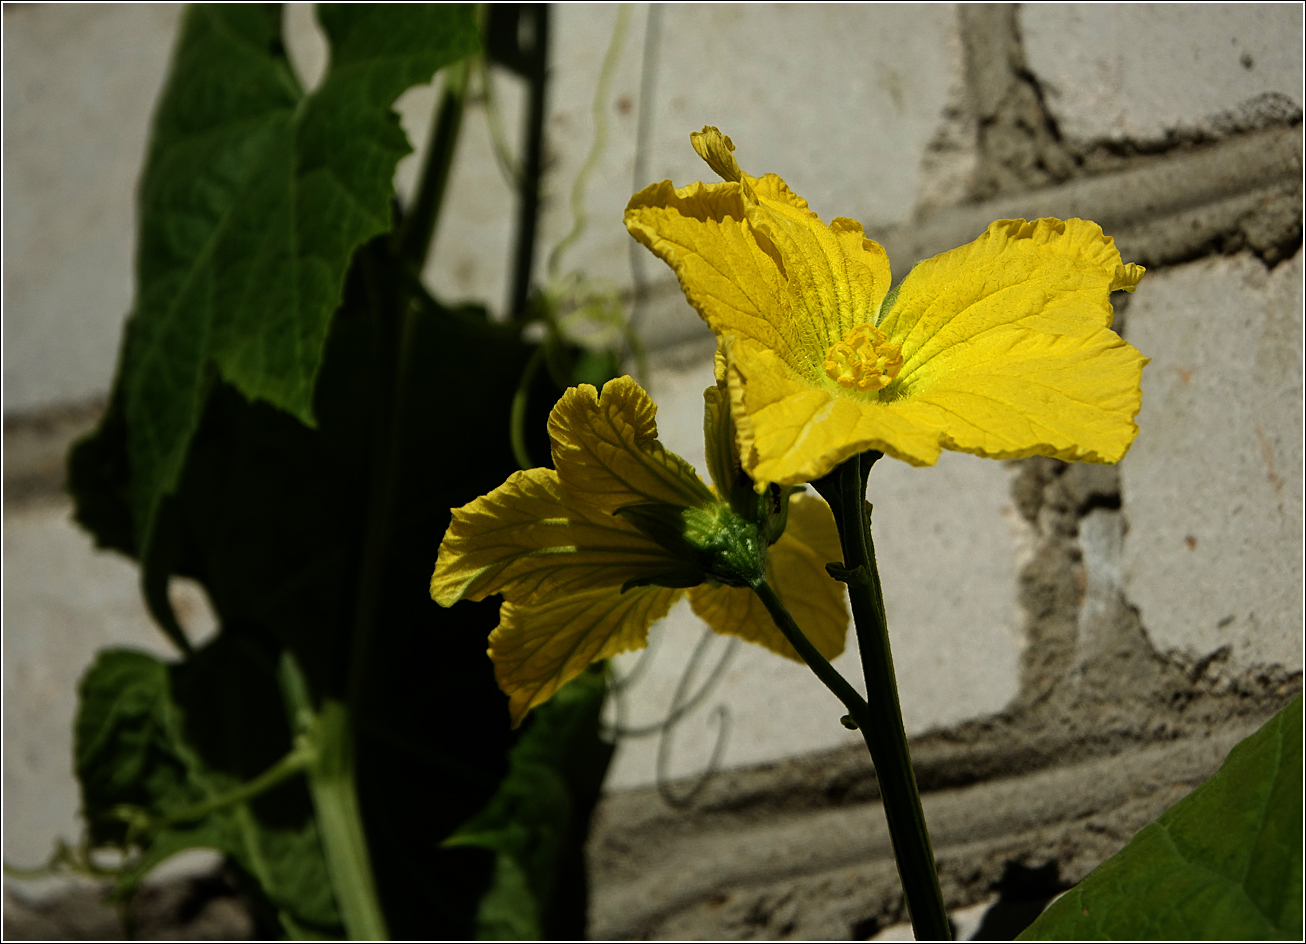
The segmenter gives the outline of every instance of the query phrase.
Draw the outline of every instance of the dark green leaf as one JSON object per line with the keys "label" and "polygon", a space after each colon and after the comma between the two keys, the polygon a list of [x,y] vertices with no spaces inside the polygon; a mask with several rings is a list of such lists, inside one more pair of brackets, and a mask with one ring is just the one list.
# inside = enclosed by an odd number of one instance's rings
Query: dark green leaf
{"label": "dark green leaf", "polygon": [[1049,908],[1018,938],[1022,940],[1129,939],[1183,940],[1202,939],[1272,939],[1301,940],[1303,927],[1302,790],[1302,699],[1300,695],[1256,733],[1236,746],[1214,777],[1137,834],[1130,843]]}
{"label": "dark green leaf", "polygon": [[[492,855],[472,862],[440,853],[439,842],[486,803],[506,771],[506,751],[515,738],[485,650],[487,637],[497,620],[497,602],[439,608],[426,589],[451,509],[499,485],[514,468],[506,430],[515,385],[533,349],[474,309],[455,311],[438,306],[389,258],[386,242],[378,239],[360,251],[332,328],[315,396],[318,427],[310,429],[264,403],[251,403],[224,382],[215,386],[176,495],[168,500],[179,529],[174,568],[203,582],[228,633],[264,650],[271,664],[287,646],[296,654],[314,699],[344,694],[357,645],[354,640],[365,540],[377,493],[392,503],[390,537],[379,547],[381,584],[366,646],[367,674],[356,702],[359,791],[377,882],[391,933],[397,937],[464,937],[473,934],[477,903],[495,866]],[[530,433],[544,437],[544,416],[559,394],[542,371],[531,408]],[[402,340],[407,368],[387,372]],[[393,473],[378,467],[377,454],[393,458]],[[389,443],[387,419],[395,411],[395,443]],[[373,491],[373,477],[387,475],[391,485]]]}
{"label": "dark green leaf", "polygon": [[167,665],[144,653],[126,650],[103,650],[81,681],[79,708],[75,723],[74,765],[83,789],[83,808],[94,842],[119,842],[126,836],[125,822],[111,817],[112,809],[123,803],[155,815],[202,800],[206,791],[192,779],[192,765],[180,750],[182,720],[171,699]]}
{"label": "dark green leaf", "polygon": [[526,874],[513,856],[505,852],[498,852],[495,856],[494,870],[489,888],[481,898],[476,915],[475,931],[477,940],[537,940],[542,937],[536,900],[530,888]]}
{"label": "dark green leaf", "polygon": [[[595,666],[565,686],[547,703],[534,711],[531,723],[509,754],[509,772],[488,804],[445,841],[447,847],[476,846],[496,852],[495,876],[478,915],[477,935],[485,940],[538,925],[547,937],[584,937],[584,925],[574,924],[577,907],[583,917],[586,888],[567,879],[583,871],[582,849],[588,824],[611,753],[611,747],[598,740],[597,728],[604,692],[602,666]],[[506,855],[518,868],[510,869],[502,861]]]}
{"label": "dark green leaf", "polygon": [[[396,163],[410,148],[390,104],[409,86],[427,81],[439,67],[475,50],[477,42],[471,9],[453,4],[326,6],[321,18],[332,44],[330,67],[319,89],[304,97],[285,56],[277,8],[254,5],[193,6],[185,14],[169,80],[157,110],[139,196],[140,240],[137,255],[137,295],[125,337],[118,379],[125,449],[100,448],[100,467],[112,469],[125,456],[131,472],[126,481],[136,550],[149,545],[160,501],[175,488],[214,376],[225,378],[250,399],[264,399],[311,425],[313,390],[332,313],[339,303],[347,266],[354,249],[391,226],[392,179]],[[119,526],[100,535],[103,543],[122,545]],[[104,521],[107,515],[86,513],[83,522]]]}
{"label": "dark green leaf", "polygon": [[[327,7],[319,14],[332,43],[331,69],[313,96],[300,97],[281,47],[276,17],[257,7],[188,11],[142,183],[137,303],[127,328],[112,407],[97,436],[77,447],[71,471],[80,519],[106,544],[144,558],[150,604],[164,627],[174,624],[165,599],[169,575],[190,574],[207,588],[223,628],[216,642],[165,673],[166,689],[145,684],[147,709],[107,720],[88,710],[89,729],[108,731],[87,769],[88,810],[128,802],[166,813],[177,801],[133,781],[116,792],[95,785],[134,744],[152,778],[169,771],[189,803],[255,777],[290,747],[270,668],[287,647],[296,654],[314,699],[348,697],[357,727],[358,789],[378,887],[391,931],[398,937],[463,937],[482,927],[584,931],[582,842],[610,749],[597,740],[597,704],[574,716],[588,720],[559,742],[568,756],[549,770],[569,793],[564,823],[528,829],[556,864],[553,897],[528,924],[511,924],[527,872],[482,849],[440,850],[440,842],[491,798],[507,767],[506,751],[515,739],[484,648],[498,610],[493,601],[441,610],[425,590],[450,510],[499,485],[514,468],[506,431],[513,394],[533,349],[474,309],[450,311],[431,300],[383,236],[359,243],[389,228],[394,163],[409,148],[389,107],[398,93],[473,45],[470,11],[442,6]],[[191,844],[225,848],[275,911],[310,929],[329,930],[336,919],[306,791],[297,777],[227,814],[151,835],[138,869]],[[559,393],[541,371],[532,390],[528,434],[535,455],[548,456],[543,417]],[[115,682],[105,681],[103,701],[113,705]]]}
{"label": "dark green leaf", "polygon": [[116,894],[128,894],[150,869],[177,852],[197,846],[224,851],[253,878],[273,909],[286,912],[299,923],[331,932],[339,923],[307,794],[301,780],[286,781],[251,801],[233,804],[198,819],[128,835],[126,821],[114,811],[126,805],[156,821],[228,792],[269,767],[289,749],[289,736],[272,678],[243,645],[221,637],[186,663],[170,666],[143,653],[121,650],[103,651],[83,679],[76,728],[75,759],[92,840],[97,845],[139,844],[141,853],[119,877]]}

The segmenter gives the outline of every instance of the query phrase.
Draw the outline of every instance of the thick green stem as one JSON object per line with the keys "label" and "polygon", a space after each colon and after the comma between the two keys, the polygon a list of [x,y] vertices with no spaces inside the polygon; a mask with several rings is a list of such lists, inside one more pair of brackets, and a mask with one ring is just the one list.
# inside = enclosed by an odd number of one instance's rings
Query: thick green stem
{"label": "thick green stem", "polygon": [[326,700],[317,717],[318,760],[309,770],[309,786],[317,816],[317,822],[331,880],[346,931],[352,940],[386,940],[388,934],[375,883],[355,785],[354,740],[347,707],[338,700]]}
{"label": "thick green stem", "polygon": [[306,772],[321,842],[335,899],[346,931],[351,940],[387,940],[389,935],[376,887],[355,784],[354,736],[348,706],[336,699],[325,699],[319,711],[314,712],[306,681],[292,653],[284,651],[278,672],[283,698],[291,718],[297,745],[302,744],[313,757]]}
{"label": "thick green stem", "polygon": [[751,586],[786,638],[817,676],[846,707],[852,720],[865,734],[871,722],[868,704],[852,686],[819,652],[801,631],[791,615],[763,577]]}
{"label": "thick green stem", "polygon": [[866,471],[882,454],[874,452],[848,460],[823,480],[812,483],[833,508],[840,534],[845,570],[838,575],[847,583],[858,637],[871,721],[861,727],[875,767],[895,855],[917,939],[950,940],[950,931],[901,715],[883,600],[865,498]]}

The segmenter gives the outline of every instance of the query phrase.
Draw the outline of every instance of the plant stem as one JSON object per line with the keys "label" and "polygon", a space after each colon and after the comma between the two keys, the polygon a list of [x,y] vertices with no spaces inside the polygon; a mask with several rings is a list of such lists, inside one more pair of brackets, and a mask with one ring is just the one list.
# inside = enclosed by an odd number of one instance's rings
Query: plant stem
{"label": "plant stem", "polygon": [[830,504],[836,516],[844,557],[843,579],[848,586],[866,682],[871,722],[861,726],[875,767],[898,868],[917,939],[949,940],[951,936],[902,720],[881,587],[875,557],[865,493],[866,478],[871,465],[883,454],[870,452],[846,461],[827,477],[812,484]]}
{"label": "plant stem", "polygon": [[535,467],[525,442],[525,419],[530,390],[539,367],[544,359],[546,344],[542,343],[532,354],[524,369],[511,405],[509,434],[514,457],[520,469],[527,470]]}
{"label": "plant stem", "polygon": [[764,578],[760,578],[752,587],[786,638],[817,676],[846,707],[852,719],[862,731],[865,737],[872,721],[868,704],[852,686],[819,652],[801,631],[791,615]]}
{"label": "plant stem", "polygon": [[314,752],[305,745],[297,744],[290,752],[257,777],[237,787],[225,794],[211,798],[170,814],[151,824],[150,829],[159,829],[181,823],[196,821],[215,811],[256,797],[294,775],[307,771],[314,759]]}
{"label": "plant stem", "polygon": [[294,656],[285,649],[279,668],[279,682],[298,745],[303,743],[313,758],[306,771],[317,824],[334,896],[348,937],[353,940],[387,940],[388,932],[375,883],[355,785],[354,738],[348,706],[336,699],[324,699],[321,710],[314,712],[306,680]]}
{"label": "plant stem", "polygon": [[540,182],[542,174],[550,10],[547,4],[519,6],[517,16],[530,18],[532,43],[529,49],[523,51],[522,71],[528,83],[527,128],[524,166],[522,175],[518,221],[508,313],[512,319],[523,319],[527,312],[534,258],[540,199]]}
{"label": "plant stem", "polygon": [[404,215],[402,225],[396,234],[401,258],[420,272],[428,255],[445,194],[467,100],[470,72],[470,60],[464,59],[445,68],[442,93],[433,124],[421,180],[411,208]]}
{"label": "plant stem", "polygon": [[317,762],[310,768],[308,780],[331,882],[347,933],[352,940],[386,940],[388,932],[376,889],[355,785],[354,742],[348,708],[339,700],[325,700],[318,715],[316,727],[318,754]]}

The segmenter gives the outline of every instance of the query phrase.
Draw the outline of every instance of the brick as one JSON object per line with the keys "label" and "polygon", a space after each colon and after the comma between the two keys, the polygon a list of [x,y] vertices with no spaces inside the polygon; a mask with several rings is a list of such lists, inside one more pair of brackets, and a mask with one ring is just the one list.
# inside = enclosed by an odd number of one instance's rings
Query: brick
{"label": "brick", "polygon": [[1214,258],[1147,275],[1127,311],[1128,340],[1153,359],[1144,372],[1139,438],[1121,466],[1123,505],[1129,526],[1124,545],[1125,586],[1129,599],[1139,607],[1144,626],[1156,649],[1202,659],[1227,646],[1232,660],[1244,668],[1275,664],[1301,669],[1302,477],[1301,253],[1270,272],[1252,256]]}
{"label": "brick", "polygon": [[[1201,6],[1154,4],[1030,4],[1020,7],[1020,25],[1027,61],[1043,88],[1044,100],[1065,137],[1083,142],[1095,139],[1149,141],[1163,140],[1173,129],[1198,130],[1218,115],[1236,112],[1249,100],[1271,92],[1286,96],[1302,107],[1302,7],[1297,4],[1205,4]],[[1255,115],[1245,114],[1236,120],[1255,120]]]}

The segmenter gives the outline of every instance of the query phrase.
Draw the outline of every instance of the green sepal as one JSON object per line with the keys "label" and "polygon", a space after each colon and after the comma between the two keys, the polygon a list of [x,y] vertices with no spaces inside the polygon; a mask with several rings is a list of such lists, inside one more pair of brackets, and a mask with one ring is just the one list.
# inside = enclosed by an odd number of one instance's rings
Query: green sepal
{"label": "green sepal", "polygon": [[662,503],[646,503],[622,507],[614,513],[633,525],[688,566],[721,583],[732,586],[749,586],[764,575],[767,543],[764,532],[755,524],[735,514],[727,504],[716,504],[705,507],[683,507]]}

